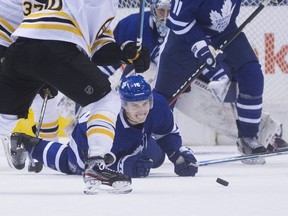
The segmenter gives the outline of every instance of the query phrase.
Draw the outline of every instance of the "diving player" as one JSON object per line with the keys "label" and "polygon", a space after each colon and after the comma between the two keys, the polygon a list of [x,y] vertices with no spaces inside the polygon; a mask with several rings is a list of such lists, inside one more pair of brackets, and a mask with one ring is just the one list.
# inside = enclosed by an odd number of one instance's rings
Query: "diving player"
{"label": "diving player", "polygon": [[[149,175],[150,169],[159,167],[164,161],[165,157],[165,153],[174,165],[174,172],[180,176],[194,176],[197,172],[196,159],[191,149],[182,146],[182,141],[176,124],[174,123],[173,114],[165,99],[156,93],[152,93],[150,85],[144,79],[141,75],[134,75],[123,78],[119,88],[122,107],[117,119],[115,137],[112,148],[112,152],[116,157],[116,161],[110,168],[125,174],[131,177],[145,177]],[[86,133],[89,128],[86,121],[91,117],[89,113],[85,113],[81,118],[71,134],[70,141],[68,145],[43,140],[20,133],[13,134],[11,140],[13,148],[24,148],[29,152],[34,145],[33,157],[47,166],[57,171],[69,174],[83,174],[85,163],[85,154],[89,147],[87,141]]]}

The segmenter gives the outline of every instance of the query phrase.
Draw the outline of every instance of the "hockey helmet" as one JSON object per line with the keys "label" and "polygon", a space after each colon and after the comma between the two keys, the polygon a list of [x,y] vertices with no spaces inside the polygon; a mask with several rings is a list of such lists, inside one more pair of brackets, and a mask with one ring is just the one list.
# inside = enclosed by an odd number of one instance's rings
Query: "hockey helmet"
{"label": "hockey helmet", "polygon": [[153,106],[153,96],[151,88],[149,84],[145,81],[143,76],[139,75],[134,75],[123,78],[119,88],[119,90],[121,101],[121,106],[125,111],[127,119],[130,123],[134,125],[136,124],[140,124],[145,122],[150,110]]}
{"label": "hockey helmet", "polygon": [[153,16],[153,19],[154,21],[158,32],[161,37],[165,37],[167,33],[168,29],[168,28],[166,25],[166,21],[168,16],[170,12],[171,4],[171,0],[151,0],[151,2],[150,9]]}
{"label": "hockey helmet", "polygon": [[144,77],[140,75],[131,75],[131,76],[123,78],[119,87],[119,91],[122,104],[122,107],[125,108],[125,104],[128,102],[135,102],[140,101],[149,100],[150,104],[150,108],[152,108],[153,102],[153,97],[151,87],[144,79]]}

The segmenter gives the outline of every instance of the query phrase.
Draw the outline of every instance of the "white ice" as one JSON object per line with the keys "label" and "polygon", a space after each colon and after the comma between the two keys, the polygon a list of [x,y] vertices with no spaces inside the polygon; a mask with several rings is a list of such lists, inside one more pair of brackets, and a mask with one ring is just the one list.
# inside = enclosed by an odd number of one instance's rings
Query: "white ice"
{"label": "white ice", "polygon": [[[83,193],[84,184],[81,176],[66,175],[46,168],[39,174],[28,173],[26,168],[20,171],[11,169],[7,164],[2,150],[0,156],[0,216],[74,216],[84,215],[99,216],[170,216],[267,216],[283,216],[288,214],[288,190],[286,186],[288,178],[288,155],[277,156],[268,158],[266,165],[245,165],[240,162],[236,162],[200,167],[196,177],[178,177],[174,174],[172,165],[169,161],[165,161],[164,165],[157,169],[153,170],[148,178],[133,179],[133,191],[129,194],[109,194],[87,195]],[[198,160],[203,160],[233,156],[237,155],[235,146],[202,147],[193,147]],[[226,187],[216,183],[217,176],[229,182],[229,186]]]}

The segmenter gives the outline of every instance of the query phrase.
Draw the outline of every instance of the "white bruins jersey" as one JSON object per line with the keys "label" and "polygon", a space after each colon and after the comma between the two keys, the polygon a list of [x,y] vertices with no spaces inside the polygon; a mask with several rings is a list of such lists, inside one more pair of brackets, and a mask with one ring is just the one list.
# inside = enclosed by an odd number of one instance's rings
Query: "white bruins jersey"
{"label": "white bruins jersey", "polygon": [[89,57],[92,57],[95,52],[105,44],[114,41],[113,32],[109,27],[111,22],[115,16],[118,6],[118,0],[83,0],[79,1],[73,0],[48,0],[47,9],[37,12],[31,14],[25,18],[20,26],[12,35],[16,37],[23,37],[44,40],[54,40],[70,42],[76,44],[80,50],[84,50]]}
{"label": "white bruins jersey", "polygon": [[30,14],[30,13],[44,9],[44,4],[46,0],[1,0],[0,3],[0,45],[7,47],[10,46],[10,45],[13,41],[11,37],[12,34],[15,30],[21,23],[24,17]]}

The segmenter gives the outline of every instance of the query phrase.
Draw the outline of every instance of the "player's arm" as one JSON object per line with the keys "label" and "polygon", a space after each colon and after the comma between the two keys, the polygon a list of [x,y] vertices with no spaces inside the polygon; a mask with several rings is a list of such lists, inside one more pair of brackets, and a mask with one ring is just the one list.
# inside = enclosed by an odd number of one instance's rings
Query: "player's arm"
{"label": "player's arm", "polygon": [[201,3],[201,1],[189,0],[182,0],[180,4],[179,1],[173,1],[170,14],[167,24],[175,34],[191,45],[191,50],[194,54],[195,57],[199,59],[200,65],[205,64],[209,70],[214,70],[216,65],[215,54],[215,50],[210,44],[210,40],[201,29],[198,24],[196,19],[194,18],[194,14],[196,14],[198,7]]}
{"label": "player's arm", "polygon": [[123,63],[128,64],[133,64],[135,69],[137,73],[143,73],[149,68],[150,64],[150,55],[148,50],[146,47],[142,47],[141,51],[138,53],[136,45],[136,42],[131,41],[127,41],[121,44],[115,42],[113,36],[113,32],[110,30],[106,30],[101,36],[101,38],[97,40],[93,47],[95,47],[93,51],[92,61],[101,66],[108,65],[115,65]]}
{"label": "player's arm", "polygon": [[169,159],[174,165],[174,171],[177,175],[182,176],[194,176],[198,171],[196,163],[197,161],[194,155],[192,150],[186,147],[182,146],[182,139],[179,133],[177,125],[175,124],[173,114],[170,109],[164,97],[159,103],[163,105],[157,108],[162,111],[157,113],[157,120],[158,124],[154,134],[153,135],[157,141],[162,150],[166,153]]}

